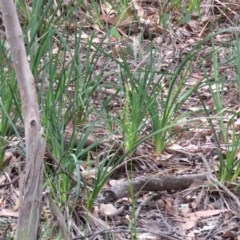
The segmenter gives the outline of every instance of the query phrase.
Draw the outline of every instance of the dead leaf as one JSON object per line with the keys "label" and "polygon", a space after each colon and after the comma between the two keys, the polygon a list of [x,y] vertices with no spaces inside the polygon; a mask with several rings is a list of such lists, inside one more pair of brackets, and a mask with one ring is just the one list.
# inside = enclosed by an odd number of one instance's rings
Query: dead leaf
{"label": "dead leaf", "polygon": [[139,234],[138,237],[139,240],[158,240],[159,238],[158,237],[153,235],[149,233],[141,233],[143,234]]}
{"label": "dead leaf", "polygon": [[226,209],[221,209],[219,210],[209,210],[199,211],[192,213],[188,213],[184,216],[189,217],[194,217],[201,218],[205,217],[204,218],[217,215],[223,213],[223,212],[227,212],[230,210]]}
{"label": "dead leaf", "polygon": [[117,213],[118,210],[112,205],[114,204],[100,204],[100,207],[99,212],[101,216],[112,216],[116,213]]}
{"label": "dead leaf", "polygon": [[102,14],[100,17],[101,20],[105,23],[110,24],[115,26],[117,22],[117,17],[114,15],[106,15]]}
{"label": "dead leaf", "polygon": [[1,209],[0,212],[0,216],[11,217],[18,217],[19,213],[10,209]]}

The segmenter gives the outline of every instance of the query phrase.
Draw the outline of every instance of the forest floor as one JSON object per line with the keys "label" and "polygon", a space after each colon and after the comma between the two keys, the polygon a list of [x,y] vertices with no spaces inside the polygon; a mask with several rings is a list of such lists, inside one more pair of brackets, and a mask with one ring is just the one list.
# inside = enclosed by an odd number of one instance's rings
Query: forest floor
{"label": "forest floor", "polygon": [[[62,216],[65,222],[70,228],[72,239],[152,239],[240,239],[240,220],[239,177],[234,181],[221,182],[219,170],[220,161],[218,152],[220,148],[225,161],[227,157],[228,145],[219,139],[220,146],[216,144],[216,136],[220,139],[222,129],[219,120],[218,111],[213,111],[207,117],[203,109],[216,109],[213,97],[214,85],[203,84],[201,88],[191,94],[178,111],[175,116],[186,114],[185,118],[172,129],[173,135],[161,154],[157,154],[153,141],[147,137],[152,130],[147,118],[141,133],[141,138],[146,138],[131,154],[127,155],[105,184],[100,195],[96,199],[91,212],[86,210],[85,199],[82,195],[76,200],[75,192],[70,193],[71,199],[60,217],[49,205],[54,217],[42,216],[42,222],[59,223]],[[126,61],[131,72],[137,72],[149,62],[151,48],[154,56],[153,67],[157,70],[153,78],[154,82],[163,84],[162,91],[163,97],[167,98],[169,90],[169,79],[186,56],[198,43],[211,33],[224,31],[214,37],[214,49],[217,49],[218,77],[225,81],[221,88],[222,117],[224,124],[235,116],[232,126],[227,129],[229,142],[234,141],[233,132],[240,130],[239,114],[240,100],[239,87],[236,81],[238,77],[235,65],[229,60],[233,54],[232,40],[235,39],[240,17],[240,5],[235,1],[228,2],[220,1],[202,1],[200,11],[201,17],[193,13],[187,22],[179,23],[180,11],[172,12],[171,22],[165,30],[159,23],[160,1],[155,0],[147,1],[132,1],[141,23],[135,22],[132,14],[116,26],[116,15],[105,14],[107,5],[97,3],[101,11],[100,18],[104,28],[89,23],[86,11],[80,8],[76,10],[81,16],[81,62],[86,62],[88,43],[89,39],[107,54],[100,56],[94,63],[93,72],[105,74],[99,88],[92,95],[91,103],[96,108],[83,124],[98,123],[93,128],[85,147],[90,146],[93,142],[110,135],[109,139],[90,151],[85,161],[81,165],[82,176],[86,185],[91,188],[94,182],[98,168],[97,162],[117,152],[117,158],[124,155],[124,137],[116,124],[107,129],[106,120],[102,106],[107,106],[109,116],[117,118],[119,111],[123,108],[125,101],[121,91],[116,90],[120,84],[119,75],[124,77],[119,68],[118,62]],[[15,168],[16,161],[22,160],[22,155],[13,151],[11,143],[5,154],[5,174],[0,177],[1,196],[0,201],[0,218],[16,219],[18,214],[17,198],[18,194],[18,172]],[[185,91],[197,84],[206,81],[214,82],[215,75],[212,37],[202,43],[188,70],[188,79],[184,84]],[[115,26],[120,38],[114,36],[106,37],[105,26]],[[48,148],[45,160],[46,164],[57,164]],[[10,225],[1,234],[6,237],[9,229],[14,232],[16,222],[8,220]],[[234,160],[237,166],[239,159],[239,146],[235,153]],[[58,239],[42,234],[42,239]],[[90,170],[87,161],[89,157],[93,160]],[[141,60],[136,64],[136,51]],[[96,49],[92,48],[91,54],[95,55]],[[74,131],[69,124],[68,132]],[[71,214],[67,213],[67,209],[71,209]],[[189,112],[195,112],[190,117]],[[48,194],[46,189],[44,195]]]}

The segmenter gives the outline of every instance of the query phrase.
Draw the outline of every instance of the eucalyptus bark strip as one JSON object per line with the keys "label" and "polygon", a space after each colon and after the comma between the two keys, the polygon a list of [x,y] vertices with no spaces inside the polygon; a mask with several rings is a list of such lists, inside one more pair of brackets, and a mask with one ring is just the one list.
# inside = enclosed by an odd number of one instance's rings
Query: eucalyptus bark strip
{"label": "eucalyptus bark strip", "polygon": [[2,15],[6,33],[7,40],[9,44],[11,52],[11,57],[16,74],[18,86],[20,92],[25,133],[26,149],[26,160],[25,173],[21,172],[20,191],[20,205],[18,223],[17,228],[16,239],[36,239],[37,237],[39,223],[41,211],[43,175],[43,161],[45,149],[45,141],[42,135],[43,131],[41,124],[36,90],[33,76],[27,58],[24,42],[23,34],[17,14],[16,7],[13,0],[0,0],[0,4],[2,12]]}

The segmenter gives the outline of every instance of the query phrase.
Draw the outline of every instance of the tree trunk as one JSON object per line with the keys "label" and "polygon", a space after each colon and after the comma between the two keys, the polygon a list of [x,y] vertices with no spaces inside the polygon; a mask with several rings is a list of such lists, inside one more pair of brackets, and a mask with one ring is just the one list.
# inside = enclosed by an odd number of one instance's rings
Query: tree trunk
{"label": "tree trunk", "polygon": [[39,108],[37,100],[37,96],[34,81],[27,58],[24,43],[22,30],[17,16],[16,7],[13,0],[0,0],[0,2],[7,40],[10,46],[12,61],[15,69],[21,98],[22,108],[22,112],[24,121],[26,148],[26,162],[25,171],[21,173],[20,190],[20,206],[16,238],[24,240],[29,239],[36,239],[37,237],[38,228],[41,211],[43,174],[43,159],[45,151],[45,141],[43,137],[43,131],[40,120]]}

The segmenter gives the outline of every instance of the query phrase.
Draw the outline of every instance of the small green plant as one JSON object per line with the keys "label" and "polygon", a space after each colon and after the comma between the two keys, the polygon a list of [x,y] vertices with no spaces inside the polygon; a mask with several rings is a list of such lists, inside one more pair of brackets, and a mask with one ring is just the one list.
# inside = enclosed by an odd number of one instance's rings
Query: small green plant
{"label": "small green plant", "polygon": [[15,75],[12,69],[11,61],[8,56],[6,46],[4,41],[0,41],[0,52],[1,56],[0,63],[2,67],[0,74],[1,83],[0,98],[0,170],[2,170],[4,165],[4,161],[5,149],[9,142],[9,141],[14,135],[19,137],[19,131],[18,133],[17,123],[21,118],[21,107],[19,103],[19,98],[17,90],[16,92],[17,86],[17,82],[15,78]]}
{"label": "small green plant", "polygon": [[[218,34],[225,32],[228,32],[228,30],[224,30],[218,33],[211,34],[201,41],[183,58],[181,62],[178,66],[174,73],[169,73],[165,72],[165,76],[167,73],[170,77],[167,95],[166,98],[163,93],[164,91],[164,84],[160,82],[154,87],[155,91],[147,99],[147,104],[151,122],[152,122],[152,128],[154,140],[155,147],[158,154],[162,153],[164,149],[174,135],[172,128],[173,126],[178,124],[181,119],[194,114],[193,112],[183,114],[179,112],[181,108],[188,98],[195,92],[203,85],[205,85],[206,81],[200,82],[200,81],[193,86],[187,88],[186,85],[188,78],[191,73],[191,70],[194,63],[194,58],[199,52],[201,48],[204,43]],[[223,109],[221,105],[222,101],[221,97],[223,93],[223,85],[222,81],[216,81],[216,83],[220,85],[217,86],[217,91],[213,93],[216,104],[218,104],[218,114],[222,114]],[[220,79],[217,71],[218,67],[216,60],[216,55],[213,54],[215,60],[214,63],[215,79]],[[211,85],[210,81],[207,81],[207,84]],[[219,120],[223,122],[223,117]]]}
{"label": "small green plant", "polygon": [[141,97],[141,92],[134,89],[131,90],[129,86],[125,84],[125,100],[123,114],[121,125],[124,139],[124,146],[125,151],[127,151],[131,149],[140,137],[141,125],[143,123],[144,117],[144,112],[145,110],[143,105],[141,105],[141,102],[143,102],[142,95]]}
{"label": "small green plant", "polygon": [[[124,58],[121,66],[121,79],[125,96],[123,114],[121,117],[121,127],[124,138],[125,150],[127,151],[132,148],[141,136],[141,129],[144,124],[144,120],[149,118],[151,125],[154,138],[153,140],[157,153],[161,154],[164,149],[174,135],[174,133],[169,126],[177,125],[182,118],[186,118],[190,113],[179,114],[182,106],[195,90],[196,91],[201,84],[201,82],[196,83],[196,85],[189,87],[186,85],[188,78],[191,73],[192,64],[194,63],[194,58],[199,51],[199,46],[196,46],[182,61],[174,73],[166,72],[161,72],[160,78],[153,63],[154,55],[150,48],[148,55],[147,61],[144,65],[144,69],[138,68],[133,74]],[[143,60],[135,48],[134,53],[134,57],[136,66]],[[166,88],[164,81],[164,78],[168,78],[169,85],[167,94],[163,94]],[[161,131],[160,129],[165,129]]]}
{"label": "small green plant", "polygon": [[[174,135],[172,128],[168,128],[168,126],[173,126],[179,124],[182,118],[184,118],[191,113],[184,114],[180,114],[180,110],[182,106],[191,95],[192,93],[196,91],[201,84],[201,81],[194,86],[186,88],[186,84],[190,73],[191,66],[193,63],[193,57],[198,51],[195,49],[190,52],[180,64],[177,69],[175,73],[171,74],[170,80],[168,88],[167,96],[164,96],[163,92],[164,92],[163,86],[164,86],[161,82],[155,85],[154,88],[155,90],[151,96],[147,98],[147,104],[151,122],[152,124],[152,129],[153,133],[156,132],[154,135],[154,143],[157,154],[161,154],[164,149]],[[162,132],[158,130],[163,129]]]}
{"label": "small green plant", "polygon": [[138,48],[138,44],[134,44],[133,47],[134,65],[137,66],[134,72],[130,68],[128,63],[124,57],[124,55],[122,61],[124,62],[120,65],[121,69],[120,79],[122,84],[122,90],[124,94],[124,101],[123,110],[120,114],[120,125],[123,136],[124,145],[124,149],[127,153],[134,146],[141,136],[141,132],[144,124],[144,119],[146,119],[148,113],[147,108],[147,101],[148,93],[153,83],[155,74],[152,67],[153,57],[151,54],[152,48],[146,53],[151,56],[146,64],[145,63],[146,67],[144,69],[138,68],[138,64],[143,60],[142,56],[139,52]]}
{"label": "small green plant", "polygon": [[176,11],[178,11],[178,15],[177,19],[178,23],[187,23],[191,20],[191,16],[195,10],[197,12],[200,17],[200,6],[201,2],[198,0],[191,0],[186,3],[184,1],[180,0],[168,0],[170,1],[165,1],[163,5],[160,7],[159,18],[159,24],[160,24],[166,29],[168,26],[170,20],[171,22],[171,18],[176,18]]}
{"label": "small green plant", "polygon": [[[231,59],[229,60],[234,63],[233,64],[235,68],[236,76],[236,80],[239,92],[240,92],[240,43],[239,34],[237,33],[235,33],[235,41],[234,39],[232,46],[233,44],[233,49],[231,53],[231,57],[233,54],[233,57],[234,61],[231,61]],[[240,93],[239,95],[239,100],[240,98]]]}
{"label": "small green plant", "polygon": [[226,145],[226,158],[225,162],[226,162],[220,169],[220,180],[223,181],[236,181],[238,178],[240,174],[240,163],[238,154],[240,147],[240,135],[236,131],[233,123],[231,122],[236,119],[234,115],[233,118],[229,120],[229,128],[233,129],[232,130],[231,142],[230,140],[229,140]]}
{"label": "small green plant", "polygon": [[208,87],[210,91],[213,100],[214,106],[213,108],[209,109],[201,98],[200,99],[208,120],[210,126],[213,131],[214,135],[214,139],[219,160],[219,178],[221,182],[230,181],[235,181],[238,177],[240,173],[240,167],[239,163],[238,154],[240,143],[240,138],[239,134],[235,129],[234,123],[239,116],[239,112],[231,112],[228,106],[224,106],[224,93],[226,84],[230,84],[219,71],[219,66],[229,65],[235,66],[236,74],[236,83],[239,88],[239,71],[238,66],[239,62],[239,58],[238,54],[239,50],[238,35],[236,35],[236,39],[227,41],[227,46],[231,45],[232,49],[229,47],[229,55],[224,53],[225,59],[221,59],[220,63],[218,55],[222,54],[221,53],[221,49],[216,47],[215,44],[214,38],[216,34],[220,34],[230,31],[227,29],[217,33],[209,35],[208,39],[209,38],[212,42],[212,51],[211,53],[213,65],[213,77],[209,78],[206,72],[206,79],[205,83]]}
{"label": "small green plant", "polygon": [[90,19],[95,21],[93,22],[98,25],[101,29],[103,26],[103,24],[101,18],[101,11],[99,7],[99,3],[94,0],[90,0],[91,4],[90,6],[86,8],[89,13],[94,17]]}
{"label": "small green plant", "polygon": [[104,185],[117,167],[121,164],[124,159],[125,155],[119,158],[118,157],[119,154],[122,148],[120,145],[118,149],[114,149],[114,153],[110,153],[113,151],[112,150],[111,148],[108,152],[107,151],[104,158],[105,159],[100,162],[94,162],[97,166],[97,172],[95,178],[95,179],[92,190],[87,193],[88,198],[87,199],[87,209],[91,211],[93,207],[94,203],[102,189]]}
{"label": "small green plant", "polygon": [[[208,120],[214,134],[214,138],[216,146],[217,153],[219,158],[219,177],[220,181],[224,182],[227,181],[236,181],[238,177],[240,174],[240,163],[237,154],[239,150],[240,146],[240,134],[235,131],[234,122],[236,119],[237,114],[233,114],[231,118],[229,120],[224,126],[224,130],[228,133],[225,140],[226,140],[222,147],[220,139],[217,133],[216,124],[213,124],[213,119],[215,119],[210,116],[211,111],[208,110],[205,105],[203,101],[202,102],[203,106],[207,116],[208,116]],[[232,132],[231,136],[230,138],[229,132]]]}
{"label": "small green plant", "polygon": [[[223,108],[223,100],[222,96],[224,81],[211,81],[207,80],[206,83],[208,85],[213,98],[213,102],[215,103],[215,108],[208,109],[203,100],[201,100],[204,109],[209,123],[213,131],[216,148],[219,160],[219,178],[221,182],[230,181],[235,181],[240,173],[240,169],[239,160],[236,160],[240,145],[240,137],[238,131],[237,133],[234,126],[234,122],[239,114],[240,113],[236,113],[232,114],[232,117],[229,117],[230,111]],[[226,122],[225,117],[227,113],[228,119]],[[222,87],[215,87],[219,85]]]}
{"label": "small green plant", "polygon": [[[48,65],[50,69],[46,69],[50,75],[50,84],[43,100],[43,107],[45,115],[44,122],[47,131],[46,134],[48,141],[48,145],[54,157],[58,160],[61,167],[58,169],[54,182],[57,182],[57,187],[54,191],[58,192],[57,196],[61,197],[62,204],[68,201],[69,192],[72,188],[72,178],[70,177],[79,167],[79,160],[83,161],[86,157],[91,149],[96,147],[99,143],[98,141],[87,147],[84,146],[90,133],[93,129],[92,125],[89,121],[86,128],[84,124],[87,118],[93,109],[90,103],[92,94],[101,79],[101,73],[97,76],[93,75],[92,68],[92,60],[90,62],[90,55],[86,55],[88,56],[85,67],[85,71],[83,73],[79,57],[77,53],[79,49],[76,47],[76,54],[73,55],[73,59],[68,66],[63,66],[59,74],[57,74],[57,68],[60,64],[61,59],[65,56],[59,53],[51,57]],[[96,57],[91,56],[92,59],[96,60]],[[68,137],[65,136],[68,131]],[[64,172],[60,171],[64,168]],[[79,179],[80,183],[83,179]]]}
{"label": "small green plant", "polygon": [[212,39],[212,50],[213,70],[213,76],[212,81],[209,81],[209,89],[213,98],[213,100],[215,107],[216,114],[218,117],[219,125],[221,130],[220,133],[220,138],[225,142],[227,141],[227,137],[228,133],[224,123],[224,114],[225,110],[223,106],[223,98],[224,92],[225,82],[222,78],[219,72],[218,55],[218,51],[216,48],[215,43],[213,37]]}
{"label": "small green plant", "polygon": [[131,12],[130,6],[131,2],[130,0],[121,0],[118,2],[110,0],[108,2],[110,5],[111,3],[112,10],[116,12],[119,22],[120,21],[126,18]]}
{"label": "small green plant", "polygon": [[[224,107],[224,95],[225,87],[227,83],[225,79],[220,75],[219,70],[218,55],[221,49],[217,49],[213,37],[212,40],[212,51],[213,73],[213,78],[207,78],[206,83],[208,87],[212,97],[214,105],[213,109],[207,109],[207,108],[203,101],[202,102],[205,111],[208,118],[209,123],[213,131],[218,155],[220,164],[219,165],[219,178],[222,182],[229,181],[235,181],[239,175],[240,171],[239,161],[235,159],[238,151],[239,151],[240,141],[239,133],[235,131],[234,122],[238,114],[239,113],[232,114],[232,117],[229,117],[230,111],[227,107]],[[226,60],[226,64],[232,63],[236,66],[239,60],[237,55]],[[236,74],[238,77],[238,67],[236,67]],[[236,50],[238,50],[238,46],[235,44]],[[223,62],[221,63],[222,67],[225,63]]]}

